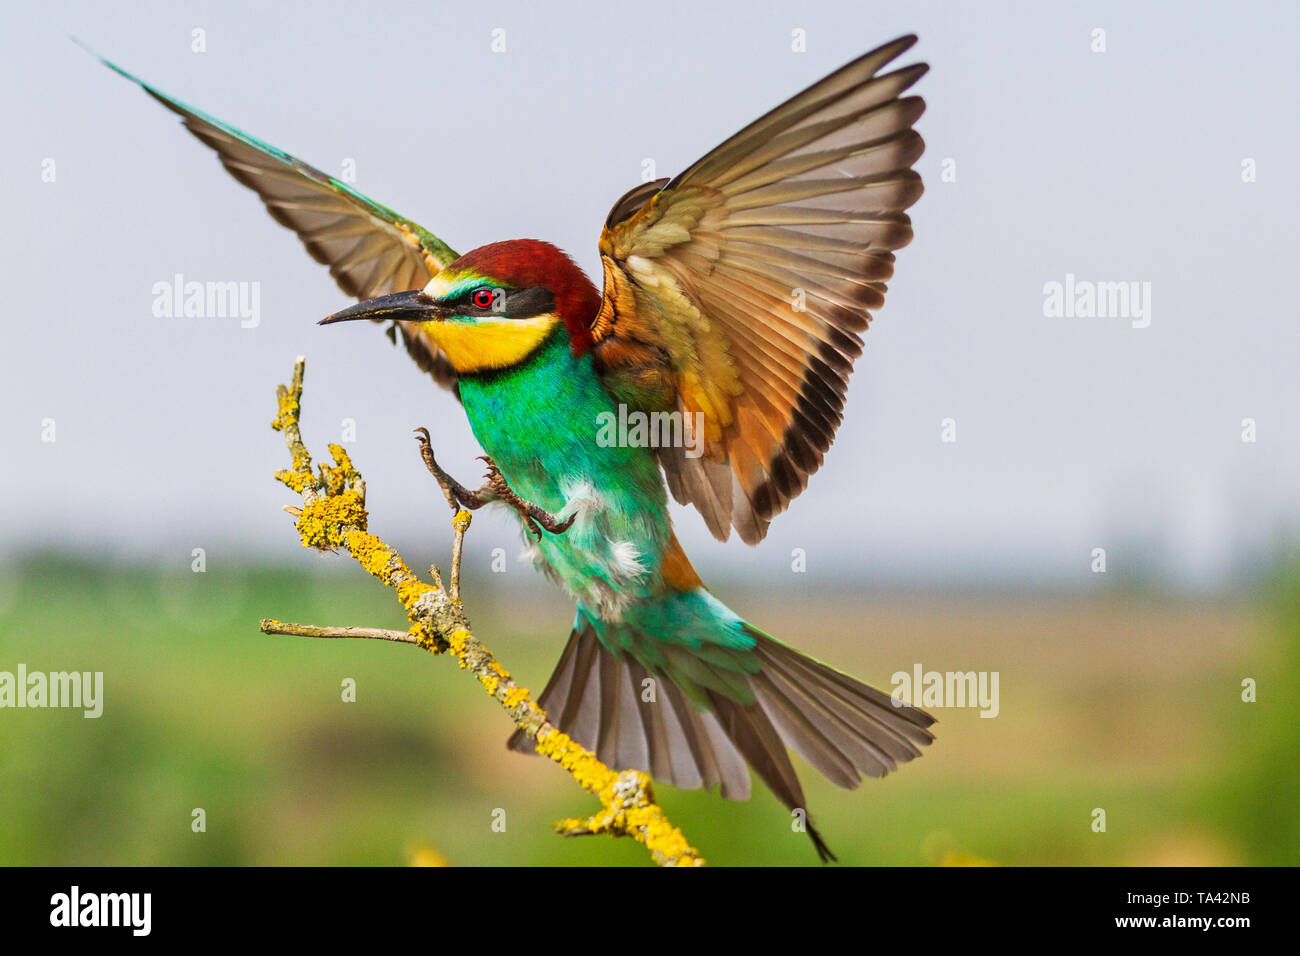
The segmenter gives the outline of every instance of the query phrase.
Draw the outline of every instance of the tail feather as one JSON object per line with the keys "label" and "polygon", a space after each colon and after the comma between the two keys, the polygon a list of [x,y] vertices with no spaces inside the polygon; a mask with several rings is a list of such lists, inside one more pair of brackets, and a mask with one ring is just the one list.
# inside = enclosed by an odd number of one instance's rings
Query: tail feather
{"label": "tail feather", "polygon": [[862,776],[880,777],[921,753],[919,747],[934,740],[927,728],[935,718],[909,705],[896,706],[894,699],[802,654],[751,627],[763,669],[753,683],[761,704],[781,729],[786,743],[837,785],[851,789],[858,785]]}
{"label": "tail feather", "polygon": [[621,741],[619,731],[624,709],[620,704],[624,669],[617,658],[609,654],[599,654],[597,658],[598,679],[595,686],[599,688],[599,726],[594,748],[597,755],[606,765],[615,766],[620,762],[620,741],[625,754],[639,735],[640,727],[634,727],[632,721],[627,721]]}
{"label": "tail feather", "polygon": [[[677,726],[688,741],[689,753],[681,756],[689,757],[684,773],[680,772],[676,761],[678,756],[674,753],[674,776],[665,780],[669,783],[682,789],[711,788],[721,785],[723,796],[732,799],[743,800],[748,798],[750,785],[749,776],[743,759],[711,714],[702,713],[688,700],[678,687],[670,682],[660,681],[661,692],[667,696]],[[701,781],[692,785],[691,780]]]}
{"label": "tail feather", "polygon": [[[935,722],[932,716],[792,649],[751,626],[748,631],[758,640],[756,650],[765,667],[778,670],[797,686],[810,684],[816,687],[822,703],[836,711],[840,718],[863,733],[866,739],[887,752],[894,759],[885,762],[885,770],[896,769],[896,765],[921,755],[920,746],[928,745],[935,738],[926,728]],[[883,771],[871,776],[883,776]]]}
{"label": "tail feather", "polygon": [[[599,662],[600,645],[594,641],[579,642],[571,640],[565,652],[567,658],[572,650],[573,669],[571,686],[563,688],[549,684],[546,691],[555,702],[551,705],[560,713],[559,726],[569,728],[569,732],[591,742],[588,746],[595,746],[600,726],[599,695],[595,692],[589,692],[589,688],[598,689],[599,681],[593,682],[594,670]],[[548,713],[555,713],[553,709],[547,708]]]}
{"label": "tail feather", "polygon": [[[643,701],[643,680],[651,675],[633,659],[613,655],[600,644],[587,619],[580,615],[555,671],[538,700],[559,728],[611,766],[644,771],[660,781],[683,789],[720,788],[724,798],[744,800],[750,796],[750,778],[744,757],[712,714],[695,707],[674,683],[655,676],[654,693]],[[511,750],[533,753],[535,745],[517,730],[507,743]]]}
{"label": "tail feather", "polygon": [[[539,701],[558,727],[614,768],[642,770],[662,782],[685,789],[719,787],[725,798],[744,800],[750,795],[750,767],[788,808],[806,810],[804,792],[786,749],[794,750],[838,787],[857,788],[863,776],[879,777],[921,754],[920,748],[934,740],[928,729],[934,718],[801,653],[745,623],[744,630],[754,641],[753,653],[760,666],[752,675],[734,672],[752,694],[752,702],[741,703],[712,688],[703,692],[708,707],[697,706],[671,679],[649,671],[640,661],[605,649],[585,615],[579,614],[567,646]],[[835,858],[806,815],[805,827],[823,861]],[[533,743],[517,731],[508,744],[513,749],[531,753]]]}
{"label": "tail feather", "polygon": [[714,692],[708,692],[710,707],[724,731],[754,771],[788,808],[801,808],[805,805],[802,787],[792,765],[784,742],[771,722],[756,703],[743,706]]}
{"label": "tail feather", "polygon": [[851,789],[857,786],[859,779],[856,769],[860,746],[848,733],[836,730],[812,702],[799,702],[797,687],[788,692],[780,686],[771,674],[761,673],[754,676],[752,683],[759,701],[770,721],[775,725],[784,741],[798,741],[796,751],[821,773],[838,786]]}
{"label": "tail feather", "polygon": [[[650,775],[656,779],[667,780],[673,776],[674,770],[671,758],[674,748],[685,753],[687,749],[685,737],[679,734],[676,740],[670,738],[669,726],[660,707],[640,708],[639,713],[645,737],[646,761]],[[626,672],[634,697],[641,694],[644,682],[651,679],[648,674],[640,664],[632,660],[626,660]]]}
{"label": "tail feather", "polygon": [[[670,700],[667,707],[655,706],[641,707],[641,714],[645,724],[650,774],[655,778],[686,789],[716,786],[721,780],[716,759],[706,738],[698,738],[688,717],[687,727],[683,728],[674,702]],[[646,687],[645,681],[653,679],[637,661],[627,660],[626,665],[635,689]],[[680,700],[681,708],[690,708],[686,701]],[[675,687],[668,685],[666,692],[676,691]]]}

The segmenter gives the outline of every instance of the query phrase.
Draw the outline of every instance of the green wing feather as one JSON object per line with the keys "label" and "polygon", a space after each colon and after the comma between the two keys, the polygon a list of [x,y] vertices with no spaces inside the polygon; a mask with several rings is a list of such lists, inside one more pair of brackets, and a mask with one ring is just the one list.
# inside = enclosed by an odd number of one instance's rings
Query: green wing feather
{"label": "green wing feather", "polygon": [[[182,118],[183,124],[195,137],[213,149],[234,178],[257,193],[274,219],[295,232],[314,259],[327,266],[338,285],[347,295],[361,299],[420,288],[459,255],[423,227],[356,191],[345,183],[300,160],[162,92],[90,50],[110,69],[140,86],[149,95]],[[455,387],[455,374],[449,362],[413,323],[395,323],[389,335],[401,334],[405,346],[417,363],[444,387]]]}

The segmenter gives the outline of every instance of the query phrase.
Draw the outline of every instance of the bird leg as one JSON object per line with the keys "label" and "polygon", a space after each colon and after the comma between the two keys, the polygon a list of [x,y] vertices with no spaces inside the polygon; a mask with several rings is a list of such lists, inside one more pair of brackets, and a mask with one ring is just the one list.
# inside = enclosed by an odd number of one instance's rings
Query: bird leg
{"label": "bird leg", "polygon": [[469,510],[476,510],[493,499],[484,497],[482,489],[475,491],[468,490],[443,470],[436,461],[431,444],[431,438],[427,428],[420,427],[415,429],[422,459],[442,490],[451,510],[455,512],[463,507]]}
{"label": "bird leg", "polygon": [[542,536],[539,526],[552,534],[563,534],[572,526],[576,518],[576,512],[563,521],[540,507],[522,498],[511,489],[504,476],[494,462],[489,456],[478,456],[486,463],[488,470],[486,474],[488,482],[483,488],[488,490],[499,500],[507,504],[519,513],[529,531],[540,541]]}
{"label": "bird leg", "polygon": [[461,485],[438,465],[432,451],[430,434],[426,428],[415,428],[422,458],[427,468],[439,484],[453,512],[462,507],[473,511],[492,501],[501,501],[515,510],[521,517],[530,533],[540,542],[543,529],[556,535],[565,533],[575,521],[576,513],[563,520],[518,495],[510,486],[491,456],[478,456],[487,465],[487,483],[473,492]]}

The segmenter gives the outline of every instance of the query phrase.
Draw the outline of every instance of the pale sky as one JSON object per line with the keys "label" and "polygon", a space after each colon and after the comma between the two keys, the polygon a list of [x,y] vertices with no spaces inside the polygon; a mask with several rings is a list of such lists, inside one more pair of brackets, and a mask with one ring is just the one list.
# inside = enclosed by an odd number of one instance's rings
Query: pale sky
{"label": "pale sky", "polygon": [[[925,196],[913,211],[916,241],[901,252],[886,305],[875,317],[850,389],[845,422],[822,470],[758,549],[714,542],[694,512],[677,512],[679,535],[703,572],[787,575],[792,548],[808,551],[809,572],[884,583],[942,576],[1089,586],[1091,549],[1106,546],[1113,567],[1144,572],[1159,547],[1179,582],[1215,586],[1243,550],[1300,519],[1300,347],[1292,279],[1299,260],[1298,8],[1295,4],[783,3],[587,5],[521,3],[139,4],[130,16],[93,2],[5,8],[0,21],[5,298],[0,555],[53,545],[185,567],[195,546],[217,561],[252,554],[306,561],[280,507],[294,498],[270,477],[286,460],[280,436],[269,429],[274,390],[300,352],[309,358],[303,426],[318,453],[353,418],[358,438],[348,448],[368,478],[373,528],[425,563],[445,552],[444,506],[417,458],[411,427],[429,425],[442,463],[468,483],[479,478],[478,452],[461,411],[373,327],[317,328],[315,320],[347,304],[329,276],[171,115],[69,41],[71,34],[164,90],[337,175],[352,159],[358,189],[425,225],[459,251],[502,238],[551,239],[599,278],[596,240],[609,207],[653,159],[659,176],[674,174],[747,122],[860,53],[908,31],[922,38],[904,62],[926,61]],[[155,317],[153,287],[180,273],[188,280],[258,283],[261,322]],[[1149,327],[1125,319],[1045,316],[1044,285],[1073,281],[1150,283]],[[478,521],[470,555],[520,547],[509,518]],[[945,418],[956,421],[956,443],[940,441]],[[1242,442],[1243,419],[1255,420],[1256,442]],[[806,31],[806,52],[792,51],[792,31]],[[499,27],[507,51],[491,51]]]}

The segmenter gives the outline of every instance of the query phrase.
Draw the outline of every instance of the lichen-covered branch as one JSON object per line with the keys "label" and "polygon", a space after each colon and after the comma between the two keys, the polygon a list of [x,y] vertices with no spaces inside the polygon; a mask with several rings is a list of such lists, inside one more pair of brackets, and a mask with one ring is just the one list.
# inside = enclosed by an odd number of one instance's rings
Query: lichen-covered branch
{"label": "lichen-covered branch", "polygon": [[585,790],[599,798],[602,809],[589,818],[562,820],[555,829],[568,836],[599,833],[632,837],[647,848],[659,865],[701,866],[705,862],[655,802],[649,776],[636,770],[615,771],[549,722],[546,714],[472,633],[460,597],[460,556],[472,514],[462,508],[453,515],[453,566],[445,589],[436,568],[430,568],[431,584],[413,573],[396,551],[368,531],[364,481],[344,450],[334,443],[328,446],[334,464],[314,466],[300,432],[301,397],[305,361],[298,357],[290,386],[277,386],[278,410],[272,427],[284,434],[291,458],[291,468],[278,471],[275,477],[302,497],[303,507],[291,509],[303,546],[324,550],[347,549],[366,571],[394,590],[412,625],[408,632],[371,628],[320,627],[263,620],[263,632],[325,638],[358,637],[413,643],[436,654],[450,651],[463,669],[470,670],[524,734],[535,741],[537,751],[563,767]]}

